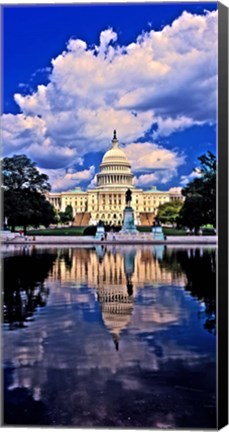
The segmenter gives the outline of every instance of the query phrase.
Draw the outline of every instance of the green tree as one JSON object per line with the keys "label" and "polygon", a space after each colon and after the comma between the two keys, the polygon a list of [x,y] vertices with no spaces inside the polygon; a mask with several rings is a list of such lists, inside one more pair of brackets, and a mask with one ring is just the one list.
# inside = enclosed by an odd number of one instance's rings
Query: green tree
{"label": "green tree", "polygon": [[55,221],[55,214],[53,206],[46,200],[45,193],[49,191],[52,188],[48,182],[48,176],[39,172],[34,163],[26,155],[15,155],[10,158],[7,157],[2,160],[2,183],[4,206],[4,218],[8,217],[8,225],[12,227],[12,231],[14,231],[16,225],[23,225],[25,234],[28,225],[32,225],[37,226],[42,223],[46,226]]}
{"label": "green tree", "polygon": [[66,212],[59,212],[59,217],[61,222],[63,223],[70,222],[74,220],[73,213],[73,209],[71,205],[67,205],[65,211]]}
{"label": "green tree", "polygon": [[179,213],[183,205],[183,204],[180,200],[176,200],[174,201],[166,202],[160,205],[159,205],[158,209],[157,216],[162,223],[167,224],[172,224],[172,225],[176,224]]}
{"label": "green tree", "polygon": [[67,205],[66,210],[65,208],[65,212],[67,216],[69,221],[73,221],[74,217],[73,219],[73,209],[71,205]]}
{"label": "green tree", "polygon": [[200,167],[196,170],[200,175],[200,177],[193,180],[182,190],[182,193],[186,198],[180,213],[179,221],[183,226],[187,226],[192,229],[193,228],[197,231],[201,225],[212,224],[215,228],[216,224],[216,158],[214,154],[209,151],[207,153],[199,157],[200,163]]}

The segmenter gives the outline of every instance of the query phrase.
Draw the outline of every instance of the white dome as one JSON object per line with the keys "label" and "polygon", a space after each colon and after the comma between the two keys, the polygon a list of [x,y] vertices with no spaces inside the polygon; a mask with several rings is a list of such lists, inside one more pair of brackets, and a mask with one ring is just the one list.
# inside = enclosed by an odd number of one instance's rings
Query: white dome
{"label": "white dome", "polygon": [[112,140],[112,146],[105,154],[100,165],[100,171],[97,175],[97,187],[102,188],[113,188],[133,187],[133,175],[131,172],[131,166],[124,151],[119,148],[119,144],[118,140],[116,136],[116,131],[114,131],[114,136]]}
{"label": "white dome", "polygon": [[122,162],[129,163],[127,158],[123,150],[118,147],[114,147],[112,148],[106,152],[102,160],[102,163],[116,163]]}

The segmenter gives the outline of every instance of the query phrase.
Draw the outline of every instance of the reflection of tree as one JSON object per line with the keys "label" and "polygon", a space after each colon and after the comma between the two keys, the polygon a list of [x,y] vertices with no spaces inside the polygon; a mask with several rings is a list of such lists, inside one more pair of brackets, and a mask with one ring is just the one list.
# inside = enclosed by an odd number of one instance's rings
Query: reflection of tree
{"label": "reflection of tree", "polygon": [[59,260],[64,260],[66,270],[67,270],[71,271],[73,263],[72,249],[61,249],[59,250],[59,254],[58,256]]}
{"label": "reflection of tree", "polygon": [[216,322],[216,254],[214,249],[205,250],[198,248],[194,249],[191,248],[187,250],[168,250],[160,264],[164,268],[169,269],[176,277],[179,272],[185,273],[187,278],[187,284],[185,288],[188,291],[199,300],[204,302],[205,306],[205,320],[204,327],[210,332],[215,334]]}
{"label": "reflection of tree", "polygon": [[162,268],[172,273],[173,277],[177,278],[178,277],[179,277],[184,273],[182,267],[181,269],[181,264],[179,258],[179,254],[175,253],[179,251],[177,251],[166,248],[165,247],[162,260],[160,261],[159,262]]}
{"label": "reflection of tree", "polygon": [[48,412],[48,408],[42,401],[38,401],[34,400],[31,390],[27,388],[23,387],[19,387],[9,390],[10,385],[13,383],[13,368],[5,368],[4,371],[4,413],[3,411],[4,419],[4,425],[48,425],[50,424]]}
{"label": "reflection of tree", "polygon": [[44,282],[53,266],[56,257],[56,253],[49,253],[43,252],[40,254],[33,250],[29,255],[27,250],[25,250],[23,255],[19,255],[5,258],[4,261],[4,322],[9,323],[11,329],[19,327],[23,327],[24,322],[27,318],[32,316],[37,306],[44,307],[47,301],[48,291],[44,286]]}

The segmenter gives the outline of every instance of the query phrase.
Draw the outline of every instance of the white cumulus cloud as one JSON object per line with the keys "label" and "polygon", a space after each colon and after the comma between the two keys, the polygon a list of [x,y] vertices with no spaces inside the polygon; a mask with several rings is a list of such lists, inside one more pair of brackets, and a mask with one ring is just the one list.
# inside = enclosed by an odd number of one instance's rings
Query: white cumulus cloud
{"label": "white cumulus cloud", "polygon": [[181,165],[185,162],[185,156],[173,150],[167,149],[155,143],[145,142],[135,143],[128,144],[125,148],[125,152],[129,160],[131,161],[132,167],[135,172],[140,171],[150,171],[156,169],[163,169],[173,171],[177,169]]}
{"label": "white cumulus cloud", "polygon": [[[177,169],[184,161],[183,155],[151,143],[146,144],[139,141],[151,130],[152,125],[157,125],[157,129],[151,135],[154,140],[161,136],[168,136],[174,132],[183,130],[195,124],[214,123],[216,115],[217,71],[217,12],[213,11],[201,16],[185,12],[172,23],[160,31],[148,30],[127,46],[119,46],[117,34],[113,28],[103,29],[100,34],[99,46],[88,46],[86,41],[78,39],[70,39],[65,50],[52,60],[48,85],[40,84],[32,94],[17,93],[14,97],[21,111],[19,115],[7,114],[3,115],[3,141],[5,154],[26,153],[39,164],[40,168],[53,169],[66,169],[74,163],[82,163],[85,154],[91,152],[106,151],[110,145],[112,130],[117,129],[120,140],[126,147],[127,154],[133,162],[133,170],[138,171],[142,169],[166,169],[174,175]],[[149,155],[144,156],[143,149]]]}
{"label": "white cumulus cloud", "polygon": [[198,170],[197,168],[197,170],[193,170],[190,174],[186,175],[182,175],[181,177],[180,184],[184,186],[188,183],[196,178],[200,178],[202,175]]}
{"label": "white cumulus cloud", "polygon": [[95,171],[94,164],[88,168],[90,169],[86,169],[79,171],[74,171],[70,168],[67,172],[63,169],[40,169],[42,172],[47,174],[50,182],[52,186],[52,192],[67,191],[72,190],[76,187],[81,185],[82,182],[89,181],[93,178]]}
{"label": "white cumulus cloud", "polygon": [[166,149],[158,144],[147,142],[142,143],[132,143],[126,146],[125,151],[132,165],[133,170],[136,174],[141,173],[135,176],[134,181],[135,186],[144,187],[158,183],[165,184],[172,180],[173,177],[177,175],[178,167],[185,163],[185,156],[176,152],[177,151]]}

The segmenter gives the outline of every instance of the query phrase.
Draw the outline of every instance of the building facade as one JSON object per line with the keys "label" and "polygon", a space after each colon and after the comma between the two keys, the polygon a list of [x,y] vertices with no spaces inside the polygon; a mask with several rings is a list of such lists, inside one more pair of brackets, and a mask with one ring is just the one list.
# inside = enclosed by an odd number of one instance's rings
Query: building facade
{"label": "building facade", "polygon": [[100,219],[107,225],[122,225],[123,217],[123,212],[126,205],[126,192],[129,188],[132,192],[132,198],[131,205],[134,211],[135,221],[136,225],[152,225],[159,205],[174,200],[182,200],[183,198],[179,188],[172,188],[167,191],[160,191],[154,186],[149,191],[134,187],[133,180],[134,175],[131,171],[131,165],[126,156],[124,151],[119,147],[119,143],[116,134],[115,130],[111,148],[104,154],[97,177],[97,184],[95,188],[84,191],[78,188],[72,191],[56,193],[49,193],[48,198],[51,203],[58,211],[65,211],[67,205],[71,205],[73,209],[74,220],[74,224],[79,226],[96,225]]}

